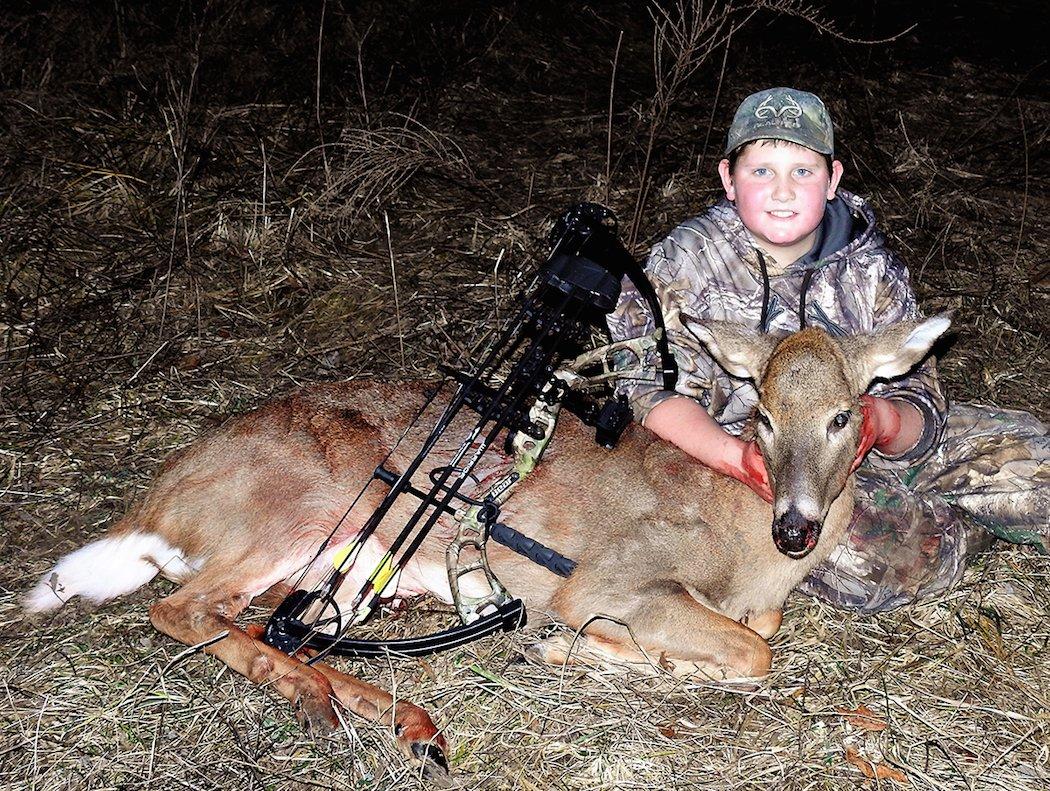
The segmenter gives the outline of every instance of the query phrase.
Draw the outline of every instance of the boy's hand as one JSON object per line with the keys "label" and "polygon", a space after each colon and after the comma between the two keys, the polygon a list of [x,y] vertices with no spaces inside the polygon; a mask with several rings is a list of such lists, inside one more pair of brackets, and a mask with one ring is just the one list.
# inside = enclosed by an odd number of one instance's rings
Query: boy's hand
{"label": "boy's hand", "polygon": [[644,425],[659,436],[677,446],[708,467],[744,483],[766,501],[772,503],[773,497],[764,460],[755,442],[747,443],[728,433],[694,400],[686,397],[671,397],[657,404],[645,419]]}
{"label": "boy's hand", "polygon": [[731,472],[733,476],[750,487],[757,494],[772,505],[774,498],[769,482],[768,474],[761,451],[755,441],[742,443],[742,452],[740,470],[735,474]]}
{"label": "boy's hand", "polygon": [[765,471],[765,461],[762,457],[762,453],[758,448],[758,443],[753,440],[749,442],[743,442],[742,454],[740,458],[740,475],[732,476],[741,482],[748,484],[753,492],[767,502],[773,503],[773,491],[770,487],[770,474]]}
{"label": "boy's hand", "polygon": [[862,421],[859,446],[851,470],[855,471],[870,450],[874,447],[881,450],[895,441],[900,434],[902,421],[899,412],[888,400],[865,394],[860,397]]}

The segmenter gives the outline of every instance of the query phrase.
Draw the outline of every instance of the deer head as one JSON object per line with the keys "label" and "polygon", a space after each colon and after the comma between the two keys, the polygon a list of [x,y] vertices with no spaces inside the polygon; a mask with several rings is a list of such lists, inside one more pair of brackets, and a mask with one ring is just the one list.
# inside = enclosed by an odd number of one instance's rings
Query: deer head
{"label": "deer head", "polygon": [[820,329],[806,329],[786,337],[756,335],[726,322],[689,323],[687,327],[731,376],[754,380],[760,396],[754,417],[755,436],[764,457],[774,493],[773,541],[780,552],[795,559],[807,555],[816,545],[828,511],[845,486],[859,446],[862,417],[859,399],[873,381],[903,376],[926,356],[933,342],[950,326],[949,317],[941,315],[922,321],[904,322],[878,333],[832,338]]}

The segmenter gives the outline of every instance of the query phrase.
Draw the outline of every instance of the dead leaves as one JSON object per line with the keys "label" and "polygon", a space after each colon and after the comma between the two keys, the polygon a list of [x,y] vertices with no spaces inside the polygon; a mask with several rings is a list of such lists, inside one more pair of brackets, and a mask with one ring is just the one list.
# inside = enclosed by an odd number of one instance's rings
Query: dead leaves
{"label": "dead leaves", "polygon": [[661,735],[668,739],[674,739],[678,736],[678,732],[673,723],[664,723],[666,724],[660,725],[658,729]]}
{"label": "dead leaves", "polygon": [[909,784],[907,776],[900,770],[883,763],[871,761],[864,757],[855,749],[851,747],[845,747],[845,757],[848,762],[860,769],[867,778],[881,780],[888,779],[904,785]]}
{"label": "dead leaves", "polygon": [[1001,661],[1006,662],[1009,658],[1009,653],[1005,647],[1002,636],[1002,619],[994,609],[981,607],[978,611],[976,623],[976,629],[984,645]]}
{"label": "dead leaves", "polygon": [[[880,752],[878,758],[872,759],[867,757],[849,743],[852,737],[847,737],[844,753],[846,761],[859,769],[870,780],[890,780],[903,785],[910,784],[907,775],[901,770],[882,762]],[[884,718],[862,703],[854,709],[836,708],[836,712],[850,725],[866,734],[872,734],[884,731],[888,728],[888,724]]]}
{"label": "dead leaves", "polygon": [[855,709],[851,710],[836,708],[837,713],[841,715],[852,725],[863,730],[873,732],[885,730],[887,727],[887,723],[869,708],[862,704]]}

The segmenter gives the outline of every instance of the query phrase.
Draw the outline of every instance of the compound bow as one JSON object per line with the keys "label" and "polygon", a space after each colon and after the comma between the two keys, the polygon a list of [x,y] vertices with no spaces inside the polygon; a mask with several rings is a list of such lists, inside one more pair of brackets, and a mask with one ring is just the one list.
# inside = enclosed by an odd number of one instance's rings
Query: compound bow
{"label": "compound bow", "polygon": [[[330,652],[348,656],[423,655],[459,646],[485,635],[522,627],[526,618],[523,602],[511,596],[490,570],[485,546],[489,537],[564,577],[570,575],[575,563],[499,521],[500,505],[535,465],[552,436],[558,411],[564,407],[596,429],[596,441],[611,449],[632,418],[625,398],[608,396],[610,379],[654,370],[649,360],[658,354],[665,389],[674,389],[677,373],[654,290],[639,265],[618,240],[616,217],[598,204],[578,204],[561,215],[549,237],[550,251],[513,317],[497,335],[481,363],[470,374],[441,367],[457,388],[411,462],[399,474],[380,464],[339,523],[347,518],[369,485],[377,481],[390,488],[352,541],[335,553],[332,569],[315,590],[295,590],[276,608],[265,628],[262,639],[288,654],[307,648],[317,652],[311,662]],[[367,640],[347,638],[348,629],[371,616],[386,595],[394,593],[399,572],[443,515],[455,521],[458,529],[445,554],[451,589],[462,624],[426,637],[394,640]],[[604,316],[614,309],[626,276],[650,305],[657,329],[650,335],[576,355],[594,327],[604,327]],[[401,497],[415,498],[418,504],[344,613],[334,598],[362,548]],[[505,446],[513,452],[513,468],[478,497],[460,491],[500,432],[508,432]],[[449,461],[432,466],[431,454],[464,406],[478,413],[478,419]],[[459,583],[463,575],[482,572],[489,586],[484,596],[466,596]],[[424,470],[430,488],[412,485],[413,475]],[[632,364],[614,366],[614,356],[630,354]],[[314,557],[316,561],[335,533],[335,528]]]}

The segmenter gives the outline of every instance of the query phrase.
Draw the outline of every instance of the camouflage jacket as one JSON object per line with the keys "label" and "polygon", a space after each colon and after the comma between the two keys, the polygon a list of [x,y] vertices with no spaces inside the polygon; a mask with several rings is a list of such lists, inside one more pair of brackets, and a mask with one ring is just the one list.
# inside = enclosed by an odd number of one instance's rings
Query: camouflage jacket
{"label": "camouflage jacket", "polygon": [[[866,332],[921,315],[910,286],[908,269],[886,248],[884,236],[877,230],[873,211],[863,199],[842,189],[830,204],[813,253],[799,259],[780,274],[770,274],[766,332],[793,331],[800,327],[799,308],[804,289],[806,323],[836,335]],[[733,321],[758,328],[763,307],[763,275],[753,241],[731,202],[722,201],[701,215],[682,223],[652,249],[645,267],[667,317],[674,308],[693,318]],[[729,377],[705,352],[676,341],[673,323],[668,329],[673,353],[680,369],[677,393],[695,398],[729,433],[740,434],[757,401],[757,392],[750,382]],[[876,384],[869,391],[876,395],[904,399],[918,408],[924,416],[924,431],[915,447],[894,460],[912,464],[938,443],[948,414],[932,358],[905,378]],[[618,304],[607,320],[614,341],[650,333],[654,327],[647,302],[626,278]],[[651,359],[653,376],[620,380],[616,390],[628,397],[637,420],[642,421],[657,403],[675,394],[662,389],[656,374],[657,360]],[[833,217],[837,227],[828,227]]]}

